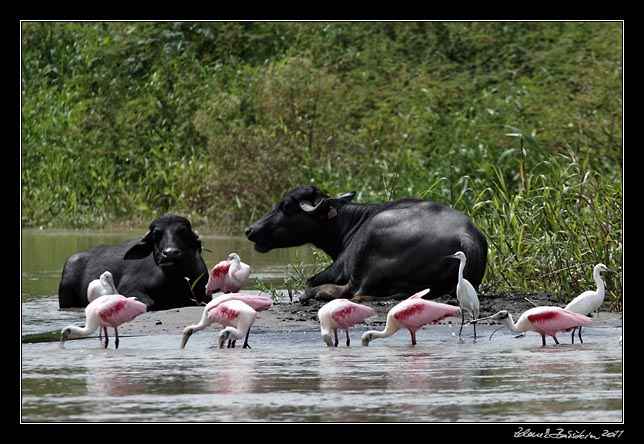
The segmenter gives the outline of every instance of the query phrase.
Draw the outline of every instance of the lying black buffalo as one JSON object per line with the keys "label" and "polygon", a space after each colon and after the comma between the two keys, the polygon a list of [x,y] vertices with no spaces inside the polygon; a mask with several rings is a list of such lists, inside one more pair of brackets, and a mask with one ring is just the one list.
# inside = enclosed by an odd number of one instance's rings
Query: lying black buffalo
{"label": "lying black buffalo", "polygon": [[277,248],[299,246],[309,242],[326,252],[334,261],[331,266],[309,279],[302,301],[313,297],[323,300],[361,296],[403,298],[426,288],[432,289],[427,297],[454,294],[457,282],[458,262],[445,257],[459,251],[465,252],[467,260],[464,276],[477,288],[482,280],[487,262],[487,242],[483,234],[465,214],[439,203],[415,199],[404,199],[378,204],[351,204],[355,192],[331,198],[313,186],[301,186],[292,190],[267,214],[246,229],[246,235],[258,252],[265,252]]}
{"label": "lying black buffalo", "polygon": [[[69,257],[65,263],[59,288],[59,304],[60,308],[81,307],[88,305],[87,288],[90,281],[96,279],[105,271],[110,271],[119,294],[129,297],[134,297],[147,305],[149,311],[196,305],[194,299],[205,301],[210,298],[205,295],[205,287],[208,276],[208,271],[201,255],[202,246],[198,234],[193,230],[189,221],[183,217],[170,215],[159,217],[150,224],[149,229],[143,238],[137,238],[115,245],[99,245],[91,249],[76,253]],[[191,292],[191,286],[197,281]]]}

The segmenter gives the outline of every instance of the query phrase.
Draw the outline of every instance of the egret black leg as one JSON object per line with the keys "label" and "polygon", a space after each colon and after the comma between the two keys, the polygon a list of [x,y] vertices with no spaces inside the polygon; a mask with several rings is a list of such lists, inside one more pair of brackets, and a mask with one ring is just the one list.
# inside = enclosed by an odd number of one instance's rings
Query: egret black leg
{"label": "egret black leg", "polygon": [[461,338],[463,326],[464,324],[464,312],[461,308],[462,320],[459,332],[459,338]]}
{"label": "egret black leg", "polygon": [[573,328],[572,331],[571,339],[571,343],[574,344],[575,330],[577,329]]}
{"label": "egret black leg", "polygon": [[250,327],[245,337],[245,340],[242,348],[249,348],[250,350],[251,346],[248,343],[248,339],[250,332]]}
{"label": "egret black leg", "polygon": [[473,323],[474,335],[474,336],[475,341],[477,337],[476,330],[476,322]]}
{"label": "egret black leg", "polygon": [[[583,343],[583,340],[581,334],[582,327],[580,325],[579,329],[578,336],[581,343]],[[574,332],[573,333],[574,335]]]}

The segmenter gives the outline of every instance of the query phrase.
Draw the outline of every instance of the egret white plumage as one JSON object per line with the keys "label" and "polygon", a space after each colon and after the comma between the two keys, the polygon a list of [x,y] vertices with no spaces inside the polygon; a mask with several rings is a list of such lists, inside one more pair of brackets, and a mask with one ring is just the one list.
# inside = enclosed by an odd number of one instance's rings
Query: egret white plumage
{"label": "egret white plumage", "polygon": [[542,337],[542,345],[545,346],[546,342],[545,336],[551,336],[557,345],[559,343],[556,337],[556,333],[560,331],[568,331],[574,328],[591,325],[592,320],[586,316],[576,313],[571,312],[560,307],[546,306],[540,306],[528,310],[523,313],[515,324],[510,312],[502,310],[491,316],[479,320],[489,319],[501,321],[509,330],[515,333],[523,333],[529,331],[533,331],[539,333]]}
{"label": "egret white plumage", "polygon": [[[606,267],[602,262],[593,267],[593,277],[597,286],[597,290],[589,290],[582,293],[576,297],[569,303],[565,307],[566,310],[588,316],[592,316],[592,312],[598,311],[605,297],[605,286],[600,274],[602,272],[607,272],[614,273],[616,272]],[[583,344],[583,340],[581,336],[581,327],[579,326],[578,337]],[[572,335],[572,343],[574,343],[574,336],[575,332],[573,328]]]}
{"label": "egret white plumage", "polygon": [[[458,336],[461,337],[463,325],[465,324],[464,313],[466,310],[472,317],[473,322],[479,317],[479,301],[476,290],[468,280],[463,277],[463,274],[466,263],[466,256],[464,252],[460,251],[446,257],[460,260],[456,295],[461,309],[462,321]],[[474,322],[474,337],[476,340],[476,323]]]}
{"label": "egret white plumage", "polygon": [[114,294],[118,294],[111,272],[106,271],[101,274],[99,279],[92,280],[89,284],[87,290],[87,298],[90,303],[100,296]]}
{"label": "egret white plumage", "polygon": [[231,253],[225,261],[221,261],[214,266],[211,271],[206,286],[205,294],[210,295],[217,292],[231,293],[235,293],[239,292],[249,278],[251,271],[250,266],[242,261],[237,253]]}

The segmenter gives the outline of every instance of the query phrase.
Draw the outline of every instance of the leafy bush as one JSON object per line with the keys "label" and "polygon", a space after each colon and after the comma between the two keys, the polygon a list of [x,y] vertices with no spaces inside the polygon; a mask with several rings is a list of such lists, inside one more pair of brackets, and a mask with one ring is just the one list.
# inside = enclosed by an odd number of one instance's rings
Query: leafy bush
{"label": "leafy bush", "polygon": [[[331,194],[355,190],[360,203],[415,195],[447,203],[470,215],[489,237],[491,248],[486,283],[494,291],[539,289],[561,295],[589,285],[592,265],[600,260],[615,268],[622,258],[622,23],[512,22],[331,23],[175,22],[24,22],[22,30],[22,226],[73,227],[144,224],[159,213],[180,212],[217,232],[238,233],[289,189],[301,183],[313,183]],[[619,303],[619,286],[611,285],[612,297]]]}

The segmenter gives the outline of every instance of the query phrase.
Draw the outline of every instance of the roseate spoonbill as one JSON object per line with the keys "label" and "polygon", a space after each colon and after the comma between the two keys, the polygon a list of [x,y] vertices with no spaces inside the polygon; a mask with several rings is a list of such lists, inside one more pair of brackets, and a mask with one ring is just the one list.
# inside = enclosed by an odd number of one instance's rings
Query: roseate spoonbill
{"label": "roseate spoonbill", "polygon": [[[346,346],[350,345],[349,333],[348,329],[353,326],[363,321],[367,318],[376,315],[376,311],[372,308],[367,306],[355,303],[345,299],[335,299],[321,307],[318,312],[322,338],[328,346],[338,346],[339,341],[337,331],[339,328],[345,330],[346,334]],[[333,330],[335,342],[332,342],[330,333]]]}
{"label": "roseate spoonbill", "polygon": [[217,292],[232,293],[239,292],[248,279],[251,271],[250,266],[242,261],[237,253],[231,253],[225,261],[221,261],[212,268],[207,282],[205,292],[207,296]]}
{"label": "roseate spoonbill", "polygon": [[[204,329],[214,322],[220,324],[225,328],[219,332],[219,347],[223,349],[223,341],[227,339],[233,341],[232,346],[234,348],[234,341],[245,336],[256,319],[256,311],[242,300],[231,299],[222,302],[214,300],[208,303],[204,309],[202,317],[198,324],[184,327],[181,348],[184,349],[188,340],[193,333]],[[228,347],[232,347],[230,341]]]}
{"label": "roseate spoonbill", "polygon": [[87,289],[87,298],[89,302],[91,302],[100,296],[114,294],[119,294],[114,283],[112,274],[108,271],[106,271],[101,274],[99,279],[96,279],[90,282]]}
{"label": "roseate spoonbill", "polygon": [[[213,307],[228,300],[240,300],[245,303],[258,312],[267,310],[269,308],[273,305],[272,299],[266,297],[241,293],[226,293],[218,296],[212,300],[213,304]],[[248,343],[248,339],[250,332],[250,327],[244,340],[243,348],[251,348]]]}
{"label": "roseate spoonbill", "polygon": [[454,306],[422,299],[422,297],[429,292],[429,288],[413,295],[395,306],[390,310],[387,316],[386,325],[384,331],[368,331],[362,334],[361,340],[363,346],[368,346],[373,339],[380,338],[389,337],[401,328],[406,328],[410,331],[411,337],[412,345],[416,345],[416,330],[424,325],[437,322],[447,317],[458,315],[461,310],[459,307]]}
{"label": "roseate spoonbill", "polygon": [[113,327],[115,335],[115,348],[118,348],[119,342],[117,327],[124,323],[129,322],[141,314],[147,312],[147,306],[133,297],[127,297],[117,294],[105,295],[94,300],[85,308],[86,318],[86,322],[84,327],[79,327],[74,325],[70,325],[62,329],[61,334],[60,347],[63,348],[63,345],[66,340],[90,335],[98,328],[103,328],[105,339],[105,348],[107,348],[109,339],[107,333],[107,327]]}
{"label": "roseate spoonbill", "polygon": [[[464,316],[466,311],[472,316],[472,320],[475,321],[479,315],[479,302],[476,290],[468,280],[463,278],[463,273],[466,263],[466,256],[464,252],[459,251],[454,254],[446,257],[450,258],[459,259],[460,261],[456,294],[461,310],[462,320],[459,332],[459,339],[461,336],[463,326],[465,322]],[[474,339],[476,339],[476,324],[474,321]]]}
{"label": "roseate spoonbill", "polygon": [[[614,273],[616,272],[608,268],[604,264],[600,263],[593,268],[593,277],[597,285],[597,290],[595,291],[589,290],[582,293],[573,299],[565,308],[566,310],[588,316],[592,316],[592,312],[596,311],[598,312],[600,307],[603,302],[605,294],[605,288],[604,283],[600,275],[601,272],[609,272]],[[583,340],[581,336],[582,327],[579,327],[578,332],[579,339],[583,344]],[[574,339],[575,329],[572,330],[572,343],[574,343]]]}
{"label": "roseate spoonbill", "polygon": [[505,310],[500,311],[489,317],[479,319],[478,321],[488,319],[501,321],[508,329],[514,333],[523,333],[529,331],[533,331],[539,333],[542,337],[542,345],[546,346],[546,335],[552,337],[557,345],[559,343],[556,337],[556,333],[560,331],[570,331],[571,329],[590,325],[593,321],[586,316],[576,313],[574,313],[559,307],[547,306],[540,306],[529,309],[523,313],[515,324],[511,314]]}

